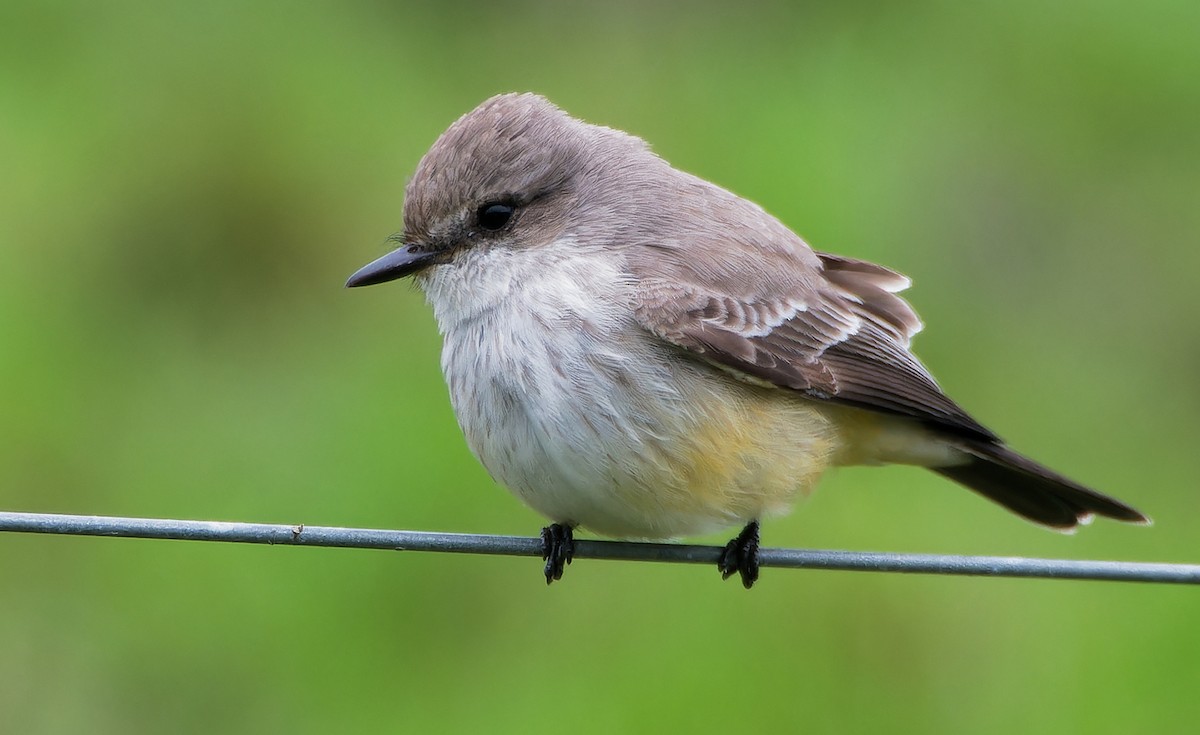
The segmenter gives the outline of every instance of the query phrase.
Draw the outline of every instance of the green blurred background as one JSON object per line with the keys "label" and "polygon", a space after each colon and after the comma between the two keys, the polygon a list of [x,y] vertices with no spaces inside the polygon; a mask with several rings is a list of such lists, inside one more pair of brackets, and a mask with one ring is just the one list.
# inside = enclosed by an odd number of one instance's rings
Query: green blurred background
{"label": "green blurred background", "polygon": [[[1032,527],[932,474],[906,468],[838,470],[796,514],[766,524],[768,545],[1200,562],[1197,438],[1200,434],[1200,17],[1195,3],[852,3],[731,10],[730,3],[502,4],[274,3],[153,4],[65,2],[0,5],[0,507],[21,510],[533,534],[543,521],[493,484],[462,443],[439,372],[437,330],[419,295],[405,285],[346,292],[341,283],[399,228],[404,184],[425,149],[450,122],[494,92],[537,90],[580,117],[643,135],[668,160],[759,202],[822,249],[882,262],[914,277],[911,299],[930,326],[915,347],[952,395],[1019,448],[1148,512],[1152,529],[1100,522],[1071,538]],[[0,731],[131,733],[442,731],[511,732],[1190,732],[1200,717],[1200,597],[1195,589],[1096,583],[973,579],[769,570],[750,594],[706,568],[580,560],[549,590],[532,559],[8,535],[0,537]]]}

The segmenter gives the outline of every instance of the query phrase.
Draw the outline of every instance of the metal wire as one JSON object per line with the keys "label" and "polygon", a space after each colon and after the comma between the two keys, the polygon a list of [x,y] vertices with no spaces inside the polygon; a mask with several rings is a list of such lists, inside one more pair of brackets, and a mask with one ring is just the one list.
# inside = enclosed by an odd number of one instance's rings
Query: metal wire
{"label": "metal wire", "polygon": [[[542,557],[543,546],[540,538],[450,533],[292,525],[5,512],[0,512],[0,531],[32,533],[353,548],[361,548]],[[1200,584],[1200,565],[1186,564],[874,552],[767,548],[760,549],[760,566],[767,567],[1004,577],[1022,577],[1186,584]],[[680,544],[576,540],[574,558],[716,564],[722,547]]]}

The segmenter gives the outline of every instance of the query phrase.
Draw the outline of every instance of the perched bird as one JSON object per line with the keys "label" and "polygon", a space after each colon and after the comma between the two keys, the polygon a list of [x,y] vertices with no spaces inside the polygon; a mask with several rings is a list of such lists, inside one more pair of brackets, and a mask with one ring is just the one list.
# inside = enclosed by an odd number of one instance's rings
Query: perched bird
{"label": "perched bird", "polygon": [[572,529],[581,526],[614,538],[665,539],[745,526],[720,557],[723,577],[738,573],[747,588],[758,578],[759,518],[788,510],[831,466],[894,463],[925,466],[1044,526],[1067,530],[1098,516],[1145,524],[1147,517],[1121,502],[1079,484],[1015,452],[947,397],[909,348],[922,323],[898,293],[910,285],[907,277],[877,264],[816,251],[760,207],[700,178],[675,169],[634,135],[576,120],[537,94],[506,94],[489,99],[451,125],[424,155],[406,191],[400,247],[356,272],[346,285],[363,286],[411,276],[425,294],[443,335],[442,366],[454,411],[470,448],[495,479],[552,522],[543,532],[546,582],[560,578],[573,550]]}

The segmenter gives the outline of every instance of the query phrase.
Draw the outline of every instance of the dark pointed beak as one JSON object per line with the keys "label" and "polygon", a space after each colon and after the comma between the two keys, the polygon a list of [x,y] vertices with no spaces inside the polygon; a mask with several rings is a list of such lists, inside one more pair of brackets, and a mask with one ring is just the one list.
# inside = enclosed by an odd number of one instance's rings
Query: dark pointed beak
{"label": "dark pointed beak", "polygon": [[437,253],[420,249],[414,245],[405,245],[381,257],[356,271],[346,282],[346,287],[350,288],[377,284],[399,279],[417,272],[433,261]]}

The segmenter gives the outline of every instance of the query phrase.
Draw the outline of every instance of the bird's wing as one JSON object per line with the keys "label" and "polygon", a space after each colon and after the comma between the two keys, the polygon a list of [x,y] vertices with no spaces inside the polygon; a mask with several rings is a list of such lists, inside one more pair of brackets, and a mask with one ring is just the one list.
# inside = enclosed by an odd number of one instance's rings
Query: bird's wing
{"label": "bird's wing", "polygon": [[895,294],[910,285],[906,277],[889,269],[863,261],[814,252],[788,232],[795,242],[763,248],[745,242],[720,250],[719,263],[698,263],[679,247],[660,249],[653,256],[639,258],[632,268],[639,281],[635,317],[644,329],[745,379],[796,390],[809,397],[907,417],[949,432],[978,439],[993,440],[997,437],[945,396],[922,364],[908,350],[911,338],[923,326],[910,304]]}

